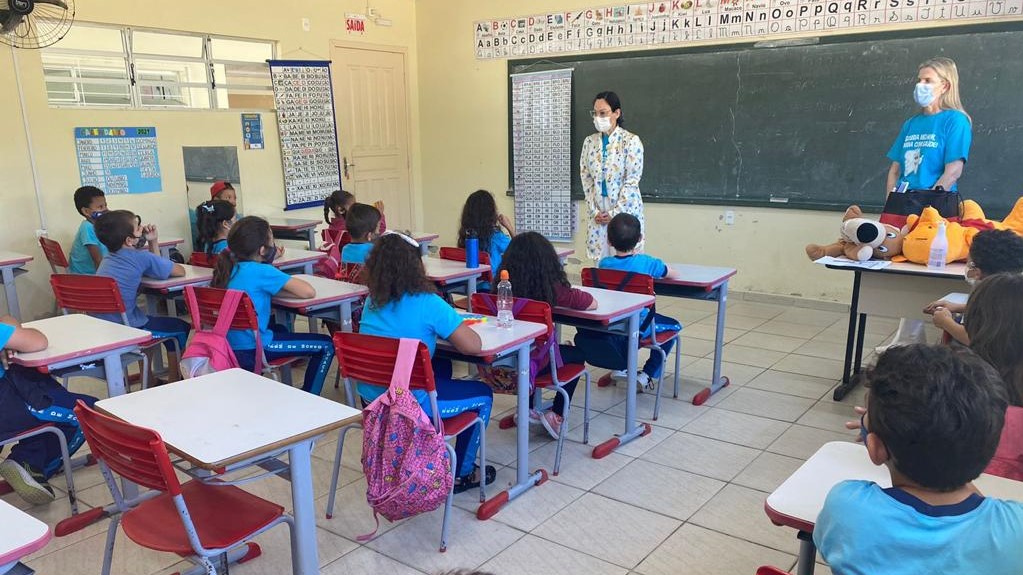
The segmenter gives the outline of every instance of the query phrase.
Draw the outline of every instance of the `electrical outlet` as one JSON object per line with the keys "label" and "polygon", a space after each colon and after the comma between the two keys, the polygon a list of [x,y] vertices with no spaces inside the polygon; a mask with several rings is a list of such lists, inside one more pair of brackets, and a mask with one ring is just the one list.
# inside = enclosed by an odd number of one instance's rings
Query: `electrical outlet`
{"label": "electrical outlet", "polygon": [[309,32],[311,28],[310,21],[308,18],[302,18],[301,20],[301,24],[303,31],[308,32]]}
{"label": "electrical outlet", "polygon": [[733,210],[726,210],[724,214],[724,221],[725,225],[734,225],[735,221],[735,214]]}

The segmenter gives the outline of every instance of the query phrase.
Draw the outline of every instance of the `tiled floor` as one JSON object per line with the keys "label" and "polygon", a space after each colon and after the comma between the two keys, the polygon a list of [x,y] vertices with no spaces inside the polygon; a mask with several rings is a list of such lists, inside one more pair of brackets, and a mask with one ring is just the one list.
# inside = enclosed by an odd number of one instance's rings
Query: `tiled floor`
{"label": "tiled floor", "polygon": [[[393,524],[382,522],[376,539],[361,546],[355,538],[374,529],[359,465],[360,434],[349,434],[334,519],[318,518],[319,553],[323,573],[418,574],[458,568],[479,568],[503,575],[531,572],[558,574],[752,574],[761,563],[792,569],[798,545],[793,530],[772,525],[763,512],[764,498],[824,442],[853,439],[842,425],[863,395],[859,389],[839,404],[831,401],[831,390],[839,380],[847,317],[838,312],[733,300],[728,310],[724,370],[732,384],[698,408],[685,401],[710,378],[714,315],[711,303],[661,298],[657,311],[684,321],[682,366],[683,398],[675,402],[668,394],[651,434],[598,461],[589,456],[592,446],[581,445],[582,390],[577,395],[560,475],[510,504],[490,521],[476,521],[477,492],[457,496],[449,551],[437,553],[441,511]],[[106,521],[68,537],[56,539],[26,562],[40,573],[68,575],[100,573]],[[172,555],[144,550],[120,535],[115,546],[114,574],[169,574],[187,566]],[[622,429],[625,392],[619,387],[593,387],[591,445]],[[264,553],[259,559],[230,569],[240,575],[290,573],[290,555],[285,527],[259,537]],[[488,456],[499,469],[497,483],[489,489],[494,494],[514,479],[514,432],[491,425],[488,431]],[[317,510],[325,508],[336,438],[326,438],[313,454]],[[104,505],[111,499],[95,466],[75,472],[80,499],[86,507]],[[290,508],[290,487],[283,479],[272,478],[245,487]],[[541,429],[532,433],[532,465],[552,468],[555,446]],[[897,327],[894,321],[872,319],[868,324],[868,349],[884,340]],[[27,510],[51,525],[69,513],[67,501]],[[654,398],[647,394],[639,397],[639,415],[649,422]],[[514,397],[497,396],[494,414],[508,413],[514,406]],[[84,392],[101,393],[102,386],[80,379],[75,385]],[[13,493],[2,498],[24,509],[24,503]]]}

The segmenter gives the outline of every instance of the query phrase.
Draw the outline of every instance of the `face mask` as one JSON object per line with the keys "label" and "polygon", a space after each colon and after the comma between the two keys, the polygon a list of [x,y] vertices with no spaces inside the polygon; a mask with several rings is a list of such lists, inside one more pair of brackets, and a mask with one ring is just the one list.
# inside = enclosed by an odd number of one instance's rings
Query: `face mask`
{"label": "face mask", "polygon": [[90,213],[90,218],[94,220],[98,219],[103,216],[106,212],[104,211],[98,211],[98,210]]}
{"label": "face mask", "polygon": [[144,235],[137,238],[136,237],[135,245],[136,249],[144,249],[147,244],[147,240],[144,236]]}
{"label": "face mask", "polygon": [[263,262],[267,264],[272,264],[277,256],[277,249],[275,244],[270,244],[265,246],[266,250],[267,250],[263,257]]}
{"label": "face mask", "polygon": [[925,107],[929,105],[934,101],[936,97],[934,93],[932,84],[919,83],[915,85],[914,94],[914,101],[921,107]]}
{"label": "face mask", "polygon": [[978,279],[975,278],[970,276],[968,271],[964,274],[964,278],[966,282],[971,288],[975,286],[978,282]]}
{"label": "face mask", "polygon": [[606,117],[593,117],[593,123],[596,130],[602,133],[606,133],[610,131],[611,127],[611,122],[610,118]]}

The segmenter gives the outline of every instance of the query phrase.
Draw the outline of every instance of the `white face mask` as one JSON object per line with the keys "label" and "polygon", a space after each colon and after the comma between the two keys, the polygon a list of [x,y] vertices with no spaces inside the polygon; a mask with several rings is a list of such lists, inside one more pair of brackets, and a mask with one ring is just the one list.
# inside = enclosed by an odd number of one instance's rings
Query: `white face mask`
{"label": "white face mask", "polygon": [[914,99],[917,104],[922,107],[925,107],[931,104],[936,98],[932,84],[919,83],[915,85],[914,94]]}
{"label": "white face mask", "polygon": [[611,119],[608,117],[598,117],[593,117],[593,122],[594,126],[597,131],[602,133],[606,133],[610,132],[611,128]]}
{"label": "white face mask", "polygon": [[968,271],[964,274],[964,278],[966,282],[971,288],[973,287],[978,283],[978,279],[970,276],[970,272]]}

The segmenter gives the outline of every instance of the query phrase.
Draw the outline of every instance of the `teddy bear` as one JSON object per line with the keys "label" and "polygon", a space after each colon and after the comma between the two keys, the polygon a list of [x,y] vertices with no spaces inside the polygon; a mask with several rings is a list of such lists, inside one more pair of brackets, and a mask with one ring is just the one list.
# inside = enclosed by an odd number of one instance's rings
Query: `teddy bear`
{"label": "teddy bear", "polygon": [[809,244],[805,249],[807,255],[812,261],[827,256],[835,257],[843,256],[855,261],[865,261],[871,259],[887,259],[902,252],[903,231],[895,227],[862,217],[862,211],[857,205],[851,205],[845,212],[840,230],[840,239],[832,244],[825,245]]}
{"label": "teddy bear", "polygon": [[893,257],[893,261],[907,261],[920,264],[928,264],[931,243],[938,232],[940,222],[945,221],[948,250],[946,258],[947,263],[967,260],[973,237],[981,231],[993,229],[1010,230],[1023,236],[1023,198],[1019,198],[1008,215],[1001,221],[987,219],[981,207],[974,200],[965,200],[962,205],[962,216],[959,222],[951,222],[941,217],[936,209],[929,207],[924,209],[919,216],[908,216],[901,256]]}

